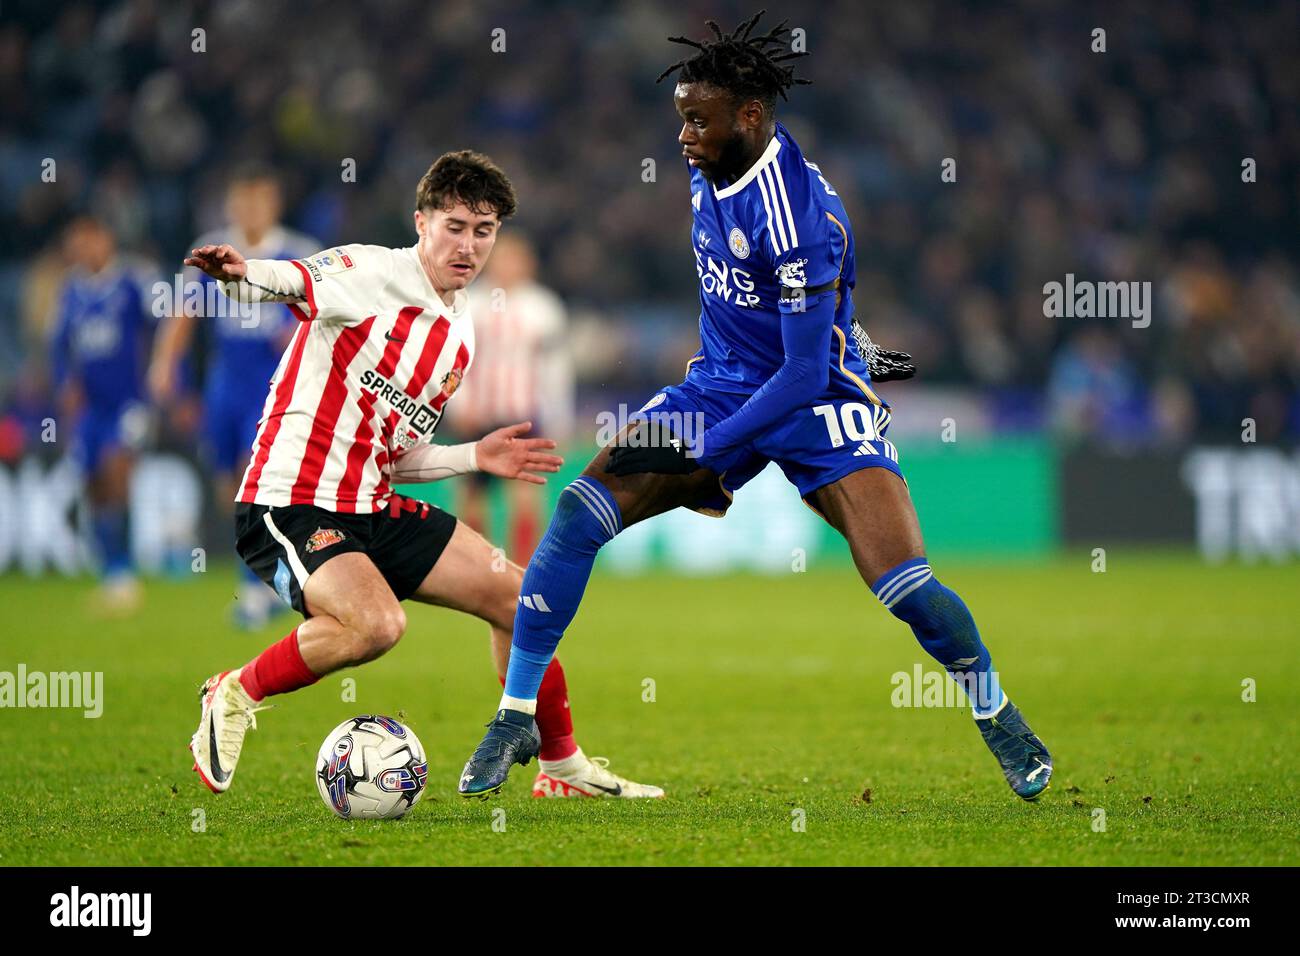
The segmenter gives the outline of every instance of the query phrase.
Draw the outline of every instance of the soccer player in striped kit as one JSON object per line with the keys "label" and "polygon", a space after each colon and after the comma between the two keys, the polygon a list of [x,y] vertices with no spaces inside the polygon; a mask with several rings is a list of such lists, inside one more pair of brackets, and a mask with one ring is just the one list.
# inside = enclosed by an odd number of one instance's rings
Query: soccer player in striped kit
{"label": "soccer player in striped kit", "polygon": [[[500,558],[484,538],[446,512],[393,492],[396,483],[432,481],[480,470],[505,478],[538,483],[561,465],[551,440],[525,437],[531,422],[501,427],[476,442],[448,446],[431,443],[435,428],[470,366],[475,344],[465,288],[481,270],[516,203],[511,182],[486,156],[463,150],[441,156],[417,186],[415,246],[396,249],[370,245],[345,245],[292,261],[246,260],[231,245],[203,245],[185,260],[249,303],[290,303],[300,322],[272,380],[236,505],[236,547],[243,560],[306,620],[246,665],[215,675],[203,684],[201,721],[190,743],[197,773],[214,793],[229,788],[249,728],[263,699],[312,684],[325,674],[379,657],[395,646],[407,627],[401,601],[411,599],[464,611],[489,622],[498,673],[503,680],[523,569]],[[662,790],[614,775],[600,758],[588,758],[574,741],[563,671],[555,664],[540,689],[541,770],[534,784],[534,796],[658,797]]]}

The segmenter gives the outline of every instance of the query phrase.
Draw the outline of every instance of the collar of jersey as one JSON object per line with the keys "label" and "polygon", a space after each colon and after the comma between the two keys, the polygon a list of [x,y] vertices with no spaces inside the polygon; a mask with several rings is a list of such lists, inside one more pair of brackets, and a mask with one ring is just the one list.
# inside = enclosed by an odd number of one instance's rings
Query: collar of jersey
{"label": "collar of jersey", "polygon": [[754,180],[762,169],[769,164],[774,162],[781,147],[778,137],[774,134],[766,149],[762,155],[739,180],[721,190],[714,187],[715,199],[724,199],[736,194],[745,188],[750,182]]}

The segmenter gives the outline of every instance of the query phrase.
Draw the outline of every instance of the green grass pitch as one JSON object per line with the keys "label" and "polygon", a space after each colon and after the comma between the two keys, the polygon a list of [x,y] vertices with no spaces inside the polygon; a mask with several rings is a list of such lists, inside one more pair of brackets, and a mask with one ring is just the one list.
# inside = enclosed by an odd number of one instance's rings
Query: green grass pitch
{"label": "green grass pitch", "polygon": [[[196,685],[211,673],[241,663],[295,623],[289,615],[258,635],[238,635],[225,623],[234,572],[216,567],[190,581],[149,582],[146,609],[135,619],[102,623],[86,613],[86,581],[1,579],[0,670],[104,671],[104,714],[95,720],[70,710],[0,709],[0,865],[50,864],[789,865],[824,864],[1295,864],[1300,862],[1296,744],[1300,715],[1299,591],[1296,566],[1206,566],[1189,557],[1112,553],[1107,573],[1093,574],[1087,554],[1040,562],[941,562],[939,572],[971,605],[1006,687],[1056,756],[1054,786],[1036,805],[1014,799],[964,710],[893,708],[891,675],[930,660],[847,569],[759,578],[597,577],[562,649],[580,744],[627,776],[665,786],[662,801],[532,800],[528,793],[536,766],[516,768],[501,798],[465,802],[454,793],[456,779],[499,698],[483,624],[451,612],[408,604],[408,635],[387,657],[276,701],[250,736],[231,791],[217,798],[200,785],[185,747],[197,719]],[[313,784],[314,755],[326,733],[345,717],[368,712],[404,715],[428,749],[430,788],[406,819],[394,822],[339,822],[323,805]],[[341,700],[344,677],[356,679],[356,703]],[[1255,681],[1257,701],[1242,701],[1245,679]],[[654,680],[654,702],[643,701],[646,678]]]}

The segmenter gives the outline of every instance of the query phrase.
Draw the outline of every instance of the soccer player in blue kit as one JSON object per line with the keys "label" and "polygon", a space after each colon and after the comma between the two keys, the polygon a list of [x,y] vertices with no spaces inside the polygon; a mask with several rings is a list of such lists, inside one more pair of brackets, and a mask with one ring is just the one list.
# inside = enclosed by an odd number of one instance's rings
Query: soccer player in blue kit
{"label": "soccer player in blue kit", "polygon": [[[535,697],[543,671],[577,610],[599,548],[628,525],[681,506],[721,516],[737,490],[774,460],[807,503],[845,537],[862,578],[887,610],[911,627],[919,643],[968,691],[977,727],[1016,795],[1031,801],[1048,787],[1053,766],[1048,751],[1003,692],[966,603],[938,580],[925,556],[921,532],[894,446],[886,437],[890,408],[872,389],[872,378],[907,377],[866,339],[854,341],[854,241],[848,217],[834,189],[774,115],[776,97],[801,81],[780,62],[802,54],[784,52],[784,23],[763,35],[752,36],[761,12],[727,35],[710,21],[712,40],[673,38],[698,52],[666,70],[660,79],[680,70],[673,100],[683,123],[678,139],[691,170],[692,242],[700,282],[702,348],[688,365],[686,380],[653,396],[638,416],[561,494],[550,524],[524,575],[504,695],[486,737],[467,763],[458,786],[464,796],[484,796],[500,789],[513,762],[526,763],[536,751]],[[687,435],[681,424],[703,415],[703,436]]]}
{"label": "soccer player in blue kit", "polygon": [[[176,395],[182,357],[189,351],[198,319],[208,318],[208,359],[203,390],[205,454],[215,473],[214,492],[218,507],[233,520],[233,505],[240,477],[246,468],[266,399],[266,388],[298,323],[286,305],[260,304],[242,313],[217,293],[211,277],[187,267],[185,281],[202,283],[204,309],[198,315],[176,314],[161,329],[149,373],[149,389],[157,404],[164,406]],[[252,259],[293,259],[309,257],[321,248],[317,240],[279,224],[282,201],[280,185],[272,170],[254,163],[236,169],[227,186],[224,206],[229,225],[197,237],[190,248],[230,243]],[[233,617],[237,626],[250,630],[262,626],[280,606],[277,596],[240,560],[240,590]],[[208,305],[218,306],[216,314],[206,315]]]}
{"label": "soccer player in blue kit", "polygon": [[119,256],[111,229],[96,217],[82,214],[68,225],[63,243],[72,268],[60,296],[51,347],[54,385],[60,402],[61,426],[72,429],[71,454],[86,483],[102,582],[95,600],[100,611],[123,614],[135,609],[141,598],[130,552],[128,529],[128,494],[136,456],[149,434],[149,415],[142,388],[144,368],[154,329],[152,288],[156,275],[149,266]]}

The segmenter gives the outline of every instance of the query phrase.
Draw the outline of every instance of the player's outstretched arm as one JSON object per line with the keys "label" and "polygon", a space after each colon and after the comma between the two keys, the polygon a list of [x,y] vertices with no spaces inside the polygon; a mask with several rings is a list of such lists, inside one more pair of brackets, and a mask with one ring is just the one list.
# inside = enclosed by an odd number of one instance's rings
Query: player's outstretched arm
{"label": "player's outstretched arm", "polygon": [[232,245],[204,245],[192,250],[191,255],[184,260],[185,265],[197,268],[217,281],[222,292],[229,297],[248,303],[265,302],[298,303],[306,301],[306,279],[292,260],[245,259]]}
{"label": "player's outstretched arm", "polygon": [[531,421],[496,429],[477,442],[454,445],[423,444],[417,446],[397,459],[392,468],[393,480],[405,483],[419,483],[436,481],[475,471],[481,471],[508,479],[516,479],[544,485],[546,481],[539,473],[555,473],[563,463],[562,457],[545,453],[557,445],[550,439],[521,437],[531,429]]}

